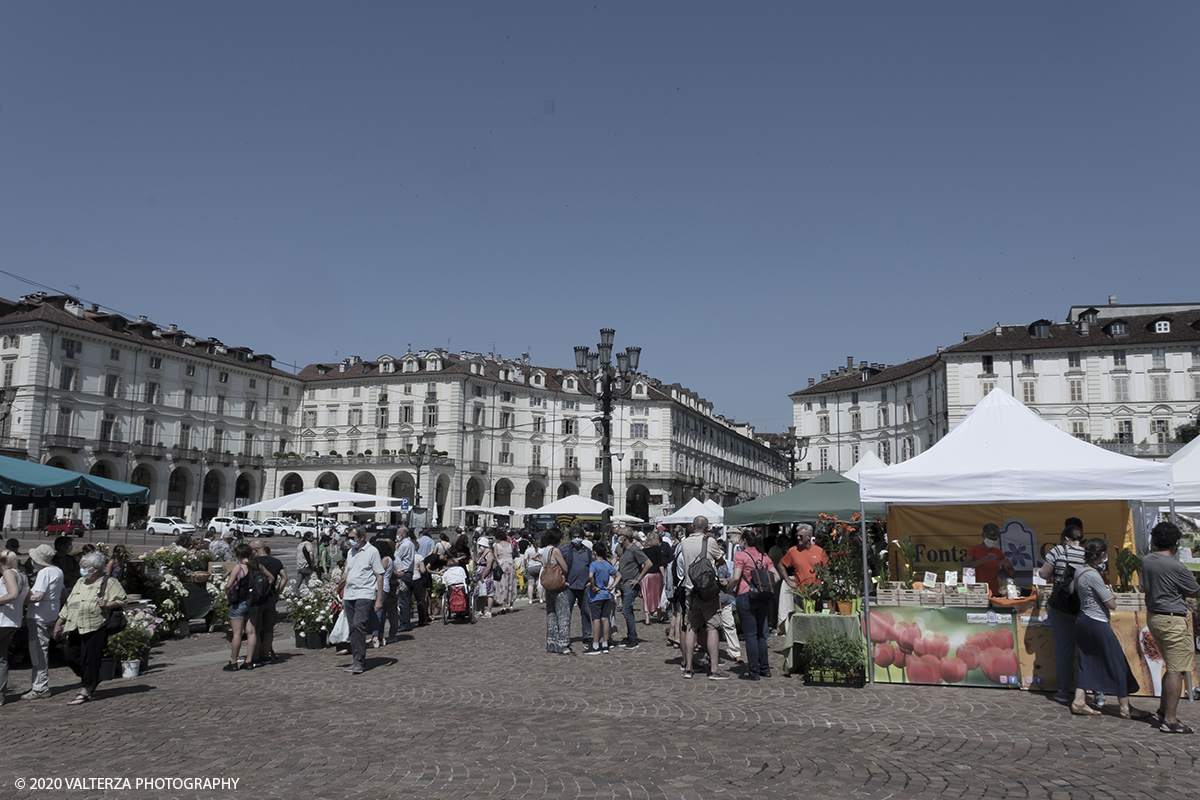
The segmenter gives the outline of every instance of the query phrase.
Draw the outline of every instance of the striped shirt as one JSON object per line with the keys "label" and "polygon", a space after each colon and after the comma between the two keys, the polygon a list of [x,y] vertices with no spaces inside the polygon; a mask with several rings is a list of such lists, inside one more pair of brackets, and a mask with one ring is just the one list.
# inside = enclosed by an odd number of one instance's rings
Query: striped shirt
{"label": "striped shirt", "polygon": [[1085,565],[1083,548],[1076,546],[1067,546],[1059,544],[1046,555],[1045,562],[1054,565],[1053,582],[1063,581],[1065,568],[1068,565],[1074,566],[1077,572]]}

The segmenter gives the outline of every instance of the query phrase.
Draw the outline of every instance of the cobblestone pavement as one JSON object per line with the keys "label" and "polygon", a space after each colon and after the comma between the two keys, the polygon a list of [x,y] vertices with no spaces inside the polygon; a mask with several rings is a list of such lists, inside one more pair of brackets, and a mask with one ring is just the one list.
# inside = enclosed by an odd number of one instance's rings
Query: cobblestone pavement
{"label": "cobblestone pavement", "polygon": [[[849,690],[807,689],[798,678],[719,682],[681,679],[677,652],[664,646],[663,625],[650,626],[641,649],[588,658],[550,655],[544,651],[544,607],[520,603],[517,613],[466,625],[431,625],[386,648],[369,651],[367,672],[355,677],[340,669],[350,661],[329,651],[297,650],[287,625],[278,626],[281,664],[235,675],[219,670],[229,651],[222,633],[199,635],[162,644],[145,676],[101,684],[97,702],[68,708],[73,683],[66,669],[54,670],[51,701],[19,701],[11,696],[3,708],[4,755],[0,770],[0,798],[164,797],[195,798],[381,798],[385,797],[718,798],[809,796],[827,798],[1196,798],[1198,737],[1163,735],[1146,724],[1106,717],[1076,718],[1044,697],[1019,691],[894,686]],[[237,790],[66,790],[17,788],[16,779],[65,778],[238,778]],[[1200,708],[1184,702],[1180,718],[1200,728]],[[11,682],[28,684],[28,673],[18,669]]]}

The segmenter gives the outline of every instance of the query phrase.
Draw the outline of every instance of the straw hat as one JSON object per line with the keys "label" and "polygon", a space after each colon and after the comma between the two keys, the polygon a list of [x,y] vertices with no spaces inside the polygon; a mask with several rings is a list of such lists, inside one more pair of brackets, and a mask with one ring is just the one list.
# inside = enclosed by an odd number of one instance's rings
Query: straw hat
{"label": "straw hat", "polygon": [[48,567],[53,566],[53,559],[55,555],[55,551],[53,547],[47,544],[43,544],[33,548],[30,552],[31,560],[38,565],[44,567]]}

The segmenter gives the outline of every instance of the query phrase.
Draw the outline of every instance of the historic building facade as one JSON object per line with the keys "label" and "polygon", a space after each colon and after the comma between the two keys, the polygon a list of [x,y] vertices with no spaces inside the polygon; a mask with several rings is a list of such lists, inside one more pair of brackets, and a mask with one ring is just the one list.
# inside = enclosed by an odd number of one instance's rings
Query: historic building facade
{"label": "historic building facade", "polygon": [[[465,505],[536,507],[567,494],[602,494],[597,401],[588,374],[478,353],[431,351],[308,366],[296,376],[275,367],[273,357],[116,314],[85,307],[70,297],[39,294],[0,303],[0,353],[6,414],[0,422],[0,453],[147,486],[151,496],[147,506],[116,510],[100,524],[127,525],[148,516],[171,514],[197,523],[249,503],[316,486],[335,487],[436,506],[441,520],[458,523],[466,518],[452,508]],[[667,512],[695,495],[729,505],[786,488],[786,463],[782,455],[755,440],[753,430],[716,414],[710,403],[684,388],[639,375],[620,389],[613,417],[613,489],[617,511],[645,518]],[[20,512],[9,524],[34,525],[34,512]]]}
{"label": "historic building facade", "polygon": [[1174,434],[1180,425],[1194,424],[1200,414],[1200,304],[1120,306],[1113,297],[1107,306],[1074,306],[1063,324],[1041,319],[1027,325],[998,326],[925,357],[898,365],[849,362],[791,395],[796,433],[805,443],[800,467],[809,475],[828,467],[845,472],[869,449],[889,464],[906,460],[926,450],[958,424],[989,391],[1003,389],[1066,432],[1112,450],[1136,456],[1164,458],[1179,448]]}

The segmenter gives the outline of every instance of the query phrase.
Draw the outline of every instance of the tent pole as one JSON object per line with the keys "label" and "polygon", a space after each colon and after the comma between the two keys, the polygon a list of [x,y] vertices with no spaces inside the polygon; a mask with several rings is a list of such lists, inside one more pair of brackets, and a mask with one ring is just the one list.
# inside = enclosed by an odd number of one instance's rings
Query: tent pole
{"label": "tent pole", "polygon": [[870,654],[870,597],[869,593],[870,581],[870,570],[868,560],[868,539],[865,510],[865,504],[860,502],[860,525],[862,545],[862,554],[864,574],[863,585],[864,592],[863,599],[864,642],[866,650],[866,670],[871,684],[875,683]]}
{"label": "tent pole", "polygon": [[1169,513],[1170,523],[1178,525],[1177,521],[1175,507],[1175,502],[1173,497],[1169,499]]}

